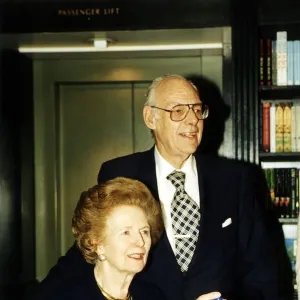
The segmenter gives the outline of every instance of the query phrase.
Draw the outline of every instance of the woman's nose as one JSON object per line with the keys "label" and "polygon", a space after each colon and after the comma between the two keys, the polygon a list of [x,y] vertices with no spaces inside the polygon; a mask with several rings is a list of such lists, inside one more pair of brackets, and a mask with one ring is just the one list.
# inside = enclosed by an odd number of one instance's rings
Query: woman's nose
{"label": "woman's nose", "polygon": [[135,239],[136,245],[137,245],[141,247],[144,246],[145,242],[143,237],[141,233],[138,233],[136,236],[136,241]]}

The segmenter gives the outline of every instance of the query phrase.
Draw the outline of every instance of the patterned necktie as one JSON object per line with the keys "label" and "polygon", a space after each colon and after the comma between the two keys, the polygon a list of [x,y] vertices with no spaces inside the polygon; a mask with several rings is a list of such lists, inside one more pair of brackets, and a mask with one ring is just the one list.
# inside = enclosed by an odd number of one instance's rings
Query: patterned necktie
{"label": "patterned necktie", "polygon": [[196,246],[198,238],[199,228],[200,214],[198,205],[195,202],[186,192],[184,189],[185,179],[185,173],[176,170],[167,176],[167,179],[173,184],[176,189],[173,200],[171,204],[171,216],[172,222],[173,232],[175,236],[175,242],[176,248],[175,255],[182,272],[186,272],[192,259]]}

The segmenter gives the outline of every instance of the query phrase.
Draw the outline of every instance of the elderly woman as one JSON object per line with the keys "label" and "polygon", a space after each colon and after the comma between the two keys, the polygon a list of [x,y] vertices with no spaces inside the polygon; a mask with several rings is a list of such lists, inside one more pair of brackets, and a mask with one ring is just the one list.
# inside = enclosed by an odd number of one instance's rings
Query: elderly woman
{"label": "elderly woman", "polygon": [[94,187],[82,193],[75,210],[72,221],[72,230],[83,259],[91,265],[90,272],[81,276],[74,276],[74,280],[69,279],[59,285],[54,286],[46,279],[42,282],[40,292],[37,299],[87,299],[91,300],[106,299],[130,299],[135,300],[144,299],[166,299],[156,287],[133,278],[145,267],[151,245],[155,244],[159,239],[163,229],[163,225],[159,203],[154,198],[145,185],[138,181],[119,177],[109,181],[102,185]]}

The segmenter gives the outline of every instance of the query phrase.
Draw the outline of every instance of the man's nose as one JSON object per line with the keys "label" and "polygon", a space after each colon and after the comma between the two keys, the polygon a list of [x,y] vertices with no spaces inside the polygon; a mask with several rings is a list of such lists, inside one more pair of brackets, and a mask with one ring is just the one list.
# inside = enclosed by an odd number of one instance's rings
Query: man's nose
{"label": "man's nose", "polygon": [[196,115],[196,114],[193,109],[193,107],[189,107],[189,110],[186,117],[186,122],[189,123],[193,124],[197,124],[197,123],[199,120]]}

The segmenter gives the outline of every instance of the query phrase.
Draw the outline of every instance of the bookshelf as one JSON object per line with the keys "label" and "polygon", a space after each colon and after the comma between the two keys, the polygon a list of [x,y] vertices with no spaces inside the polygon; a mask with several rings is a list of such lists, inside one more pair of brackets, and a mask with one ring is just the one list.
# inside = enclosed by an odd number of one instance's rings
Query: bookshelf
{"label": "bookshelf", "polygon": [[[259,106],[258,113],[259,161],[265,173],[270,192],[270,197],[279,220],[282,225],[285,238],[285,243],[295,276],[295,267],[297,240],[297,228],[299,212],[300,192],[300,33],[297,24],[263,25],[259,26],[258,65],[258,96]],[[296,293],[295,277],[294,275],[294,288]]]}
{"label": "bookshelf", "polygon": [[263,161],[298,161],[300,157],[300,152],[279,152],[275,153],[265,152],[261,151],[259,154],[260,160]]}
{"label": "bookshelf", "polygon": [[260,99],[278,100],[293,99],[300,99],[300,86],[290,85],[292,86],[260,86],[259,89],[259,95]]}

